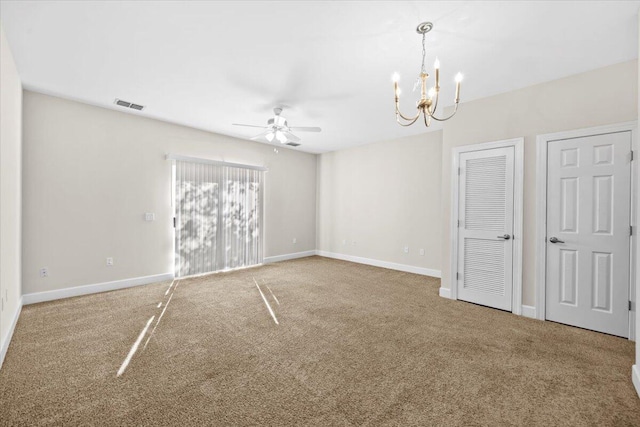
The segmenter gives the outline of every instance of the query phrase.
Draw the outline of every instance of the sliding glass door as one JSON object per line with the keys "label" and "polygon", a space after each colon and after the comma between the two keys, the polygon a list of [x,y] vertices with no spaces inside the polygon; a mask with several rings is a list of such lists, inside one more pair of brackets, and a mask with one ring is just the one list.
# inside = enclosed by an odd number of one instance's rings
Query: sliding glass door
{"label": "sliding glass door", "polygon": [[254,265],[262,263],[263,171],[254,169],[207,163],[184,161],[175,161],[174,178],[175,236],[175,277],[182,277]]}

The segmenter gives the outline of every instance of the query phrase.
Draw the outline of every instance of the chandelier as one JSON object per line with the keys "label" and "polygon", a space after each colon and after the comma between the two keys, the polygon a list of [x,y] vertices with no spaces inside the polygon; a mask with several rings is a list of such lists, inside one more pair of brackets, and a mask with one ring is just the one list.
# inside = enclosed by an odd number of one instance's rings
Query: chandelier
{"label": "chandelier", "polygon": [[434,65],[435,73],[435,82],[433,86],[427,90],[427,79],[430,75],[426,73],[425,64],[426,49],[425,42],[426,35],[433,27],[432,22],[424,22],[417,26],[416,30],[418,34],[422,34],[422,60],[421,71],[414,87],[414,91],[419,84],[421,88],[421,95],[420,99],[417,103],[417,114],[413,117],[408,117],[402,114],[399,109],[399,99],[401,91],[398,84],[399,78],[398,72],[394,74],[393,78],[395,93],[395,107],[396,121],[403,126],[409,126],[415,123],[419,118],[422,113],[425,126],[429,126],[432,119],[439,121],[446,121],[455,115],[458,108],[461,82],[463,77],[461,73],[458,73],[455,78],[456,83],[455,104],[454,110],[449,116],[440,118],[435,115],[438,103],[440,88],[439,82],[440,66],[439,60],[436,58]]}

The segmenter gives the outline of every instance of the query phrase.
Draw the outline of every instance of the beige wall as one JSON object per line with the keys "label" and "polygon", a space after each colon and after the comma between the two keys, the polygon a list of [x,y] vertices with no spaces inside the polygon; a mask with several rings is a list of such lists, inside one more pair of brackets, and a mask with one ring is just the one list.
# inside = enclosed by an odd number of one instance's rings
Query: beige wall
{"label": "beige wall", "polygon": [[456,117],[445,124],[443,136],[442,171],[442,229],[446,231],[442,246],[442,287],[450,288],[450,276],[449,272],[450,256],[451,176],[452,147],[521,137],[525,137],[524,160],[524,229],[523,252],[523,305],[535,306],[535,241],[536,135],[636,120],[638,112],[638,81],[637,74],[638,62],[634,60],[511,92],[462,104]]}
{"label": "beige wall", "polygon": [[[441,241],[440,222],[442,132],[440,131],[318,155],[318,250],[430,269],[440,270]],[[425,256],[419,255],[419,248],[425,249]],[[409,247],[409,253],[402,252],[405,245]]]}
{"label": "beige wall", "polygon": [[[173,238],[171,196],[171,162],[164,159],[165,154],[172,153],[269,167],[265,181],[265,257],[316,249],[316,155],[281,148],[277,155],[271,146],[232,138],[32,92],[24,91],[24,244],[23,290],[26,294],[63,288],[173,272]],[[144,212],[155,212],[155,222],[144,222]],[[49,277],[39,278],[39,269],[48,267]],[[106,257],[114,257],[114,267],[106,267]]]}
{"label": "beige wall", "polygon": [[[4,33],[0,27],[0,300],[0,350],[8,343],[10,328],[19,308],[21,293],[21,188],[22,124],[22,85]],[[2,362],[2,354],[0,354],[0,365]]]}

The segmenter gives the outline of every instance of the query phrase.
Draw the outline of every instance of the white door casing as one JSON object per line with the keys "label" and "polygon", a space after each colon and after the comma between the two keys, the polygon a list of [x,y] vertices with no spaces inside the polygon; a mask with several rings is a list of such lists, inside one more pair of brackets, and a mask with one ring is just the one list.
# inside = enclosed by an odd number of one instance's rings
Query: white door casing
{"label": "white door casing", "polygon": [[464,300],[521,314],[521,272],[522,230],[523,138],[454,148],[454,164],[452,214],[451,298]]}
{"label": "white door casing", "polygon": [[620,336],[629,337],[629,327],[630,222],[631,214],[631,132],[617,132],[548,142],[547,179],[547,202],[546,319]]}

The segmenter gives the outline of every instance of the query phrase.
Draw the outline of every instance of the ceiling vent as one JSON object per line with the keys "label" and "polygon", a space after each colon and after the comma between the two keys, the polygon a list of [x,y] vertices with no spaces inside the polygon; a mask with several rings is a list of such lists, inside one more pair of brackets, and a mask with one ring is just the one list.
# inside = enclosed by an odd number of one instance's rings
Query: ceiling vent
{"label": "ceiling vent", "polygon": [[127,108],[135,109],[136,110],[140,111],[144,109],[145,107],[141,105],[128,102],[123,100],[117,99],[113,102],[117,105]]}
{"label": "ceiling vent", "polygon": [[297,147],[301,145],[300,143],[290,142],[288,142],[285,144],[293,147]]}

